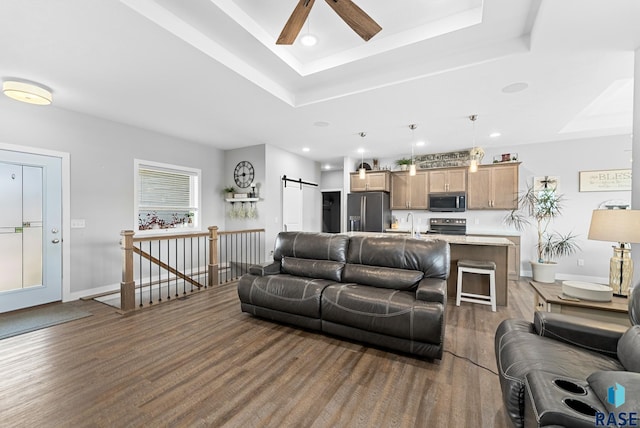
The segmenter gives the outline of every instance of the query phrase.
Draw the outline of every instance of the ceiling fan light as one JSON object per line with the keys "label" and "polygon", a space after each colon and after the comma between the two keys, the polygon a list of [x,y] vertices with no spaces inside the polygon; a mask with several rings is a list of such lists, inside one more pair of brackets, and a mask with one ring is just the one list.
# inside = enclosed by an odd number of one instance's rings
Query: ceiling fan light
{"label": "ceiling fan light", "polygon": [[303,35],[300,39],[300,41],[303,46],[310,47],[314,46],[318,43],[318,39],[315,35],[307,33]]}
{"label": "ceiling fan light", "polygon": [[27,103],[38,105],[48,105],[52,103],[52,94],[50,90],[37,84],[11,80],[3,81],[2,89],[3,93],[10,98]]}

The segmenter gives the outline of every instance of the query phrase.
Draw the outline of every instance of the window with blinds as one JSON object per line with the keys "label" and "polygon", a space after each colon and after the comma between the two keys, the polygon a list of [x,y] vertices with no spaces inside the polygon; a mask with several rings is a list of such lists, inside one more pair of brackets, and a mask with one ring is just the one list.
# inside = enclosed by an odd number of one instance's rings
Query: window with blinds
{"label": "window with blinds", "polygon": [[136,161],[136,206],[138,231],[169,229],[189,227],[198,227],[199,190],[200,170],[150,162]]}

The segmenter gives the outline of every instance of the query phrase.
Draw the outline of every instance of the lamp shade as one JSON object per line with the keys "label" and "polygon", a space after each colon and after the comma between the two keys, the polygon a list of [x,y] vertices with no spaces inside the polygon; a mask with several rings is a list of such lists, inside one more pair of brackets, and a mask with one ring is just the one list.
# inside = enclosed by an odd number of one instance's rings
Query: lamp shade
{"label": "lamp shade", "polygon": [[588,237],[588,239],[623,243],[640,243],[640,210],[603,209],[593,211]]}

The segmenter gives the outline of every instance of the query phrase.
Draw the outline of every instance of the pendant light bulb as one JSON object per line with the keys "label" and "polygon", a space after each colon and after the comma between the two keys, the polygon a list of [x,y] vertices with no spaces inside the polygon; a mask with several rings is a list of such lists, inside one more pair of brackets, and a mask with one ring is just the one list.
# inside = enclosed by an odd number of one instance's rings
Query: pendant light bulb
{"label": "pendant light bulb", "polygon": [[414,132],[418,125],[414,124],[410,124],[409,127],[410,128],[412,132],[411,149],[411,162],[409,170],[409,175],[411,176],[415,176],[416,174],[416,167],[414,159],[414,150],[415,134]]}
{"label": "pendant light bulb", "polygon": [[[359,150],[361,153],[361,162],[359,170],[359,179],[364,180],[366,177],[366,171],[364,167],[364,147]],[[360,132],[359,134],[363,139],[366,135],[366,132]]]}
{"label": "pendant light bulb", "polygon": [[474,158],[472,158],[469,167],[469,172],[473,173],[477,172],[478,168],[477,160]]}
{"label": "pendant light bulb", "polygon": [[473,144],[470,156],[469,173],[473,173],[477,172],[478,168],[477,152],[476,147],[476,139],[475,122],[478,116],[474,114],[469,116],[469,118],[472,122],[473,128]]}

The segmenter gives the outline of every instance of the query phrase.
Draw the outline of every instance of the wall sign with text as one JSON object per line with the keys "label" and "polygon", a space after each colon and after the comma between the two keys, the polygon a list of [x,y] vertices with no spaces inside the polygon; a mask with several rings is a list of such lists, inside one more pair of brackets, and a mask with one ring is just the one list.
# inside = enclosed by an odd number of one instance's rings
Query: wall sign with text
{"label": "wall sign with text", "polygon": [[631,169],[617,169],[615,170],[606,170],[584,171],[579,171],[579,191],[582,192],[609,191],[630,191],[632,183],[632,173]]}

